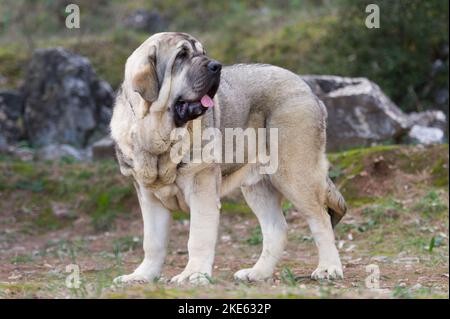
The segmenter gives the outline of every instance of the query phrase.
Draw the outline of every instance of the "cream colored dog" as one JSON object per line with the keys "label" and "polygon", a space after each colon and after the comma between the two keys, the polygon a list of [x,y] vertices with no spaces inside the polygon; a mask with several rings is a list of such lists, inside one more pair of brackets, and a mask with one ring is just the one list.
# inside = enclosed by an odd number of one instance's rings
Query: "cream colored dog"
{"label": "cream colored dog", "polygon": [[[189,260],[184,270],[171,281],[180,283],[186,280],[196,283],[206,283],[212,272],[219,223],[220,197],[236,187],[240,187],[247,202],[259,220],[263,235],[262,255],[252,268],[239,270],[235,274],[236,279],[253,281],[270,279],[286,245],[287,226],[281,207],[283,197],[291,201],[307,220],[319,252],[319,265],[312,275],[314,279],[343,277],[341,262],[335,244],[333,227],[346,212],[345,201],[327,176],[328,164],[325,153],[326,135],[326,110],[307,85],[296,75],[284,69],[268,65],[237,65],[222,68],[218,62],[208,58],[201,43],[190,35],[182,33],[160,33],[152,36],[133,52],[126,62],[124,83],[117,97],[111,124],[111,134],[115,142],[121,173],[134,178],[144,223],[144,259],[133,273],[116,278],[116,282],[149,281],[159,278],[166,254],[171,216],[170,210],[182,209],[190,212],[190,231],[188,244]],[[187,128],[187,133],[193,130],[194,118],[201,123],[201,129],[216,128],[222,132],[227,128],[278,128],[278,169],[270,174],[261,174],[259,160],[242,163],[186,162],[181,160],[193,152],[192,147],[181,151],[181,156],[175,160],[170,154],[176,144],[171,135],[176,128]]]}

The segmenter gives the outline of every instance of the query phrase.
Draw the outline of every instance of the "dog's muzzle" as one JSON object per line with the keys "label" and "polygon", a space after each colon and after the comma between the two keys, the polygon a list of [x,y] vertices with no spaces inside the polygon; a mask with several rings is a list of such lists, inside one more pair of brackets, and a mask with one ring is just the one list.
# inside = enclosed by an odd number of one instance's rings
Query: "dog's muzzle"
{"label": "dog's muzzle", "polygon": [[220,80],[220,74],[222,66],[219,62],[212,60],[207,63],[206,67],[208,74],[209,82],[208,80],[208,85],[204,91],[199,94],[197,99],[188,101],[184,100],[181,98],[176,101],[174,105],[174,122],[177,127],[181,127],[189,121],[196,119],[205,113],[208,109],[213,107],[214,103],[213,99],[219,86]]}

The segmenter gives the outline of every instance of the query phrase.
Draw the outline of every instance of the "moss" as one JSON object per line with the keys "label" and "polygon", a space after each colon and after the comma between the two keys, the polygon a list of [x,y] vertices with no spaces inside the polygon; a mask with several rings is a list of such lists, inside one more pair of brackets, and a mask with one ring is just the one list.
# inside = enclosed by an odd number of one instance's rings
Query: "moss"
{"label": "moss", "polygon": [[[349,204],[357,206],[367,203],[377,201],[377,198],[371,198],[369,192],[363,190],[364,178],[361,173],[372,174],[376,174],[373,164],[377,158],[382,157],[389,168],[390,174],[395,174],[395,172],[402,172],[406,174],[428,176],[425,180],[421,179],[410,181],[413,183],[425,183],[425,185],[434,185],[440,187],[448,187],[448,145],[444,144],[421,148],[409,145],[383,145],[369,148],[357,149],[337,153],[329,154],[329,159],[331,164],[330,173],[330,177],[334,179],[337,185]],[[383,190],[387,195],[391,189],[387,188]]]}
{"label": "moss", "polygon": [[51,208],[47,207],[41,211],[37,217],[33,219],[33,223],[41,230],[55,230],[61,228],[66,224],[69,222],[64,223],[61,219],[60,219],[54,215]]}
{"label": "moss", "polygon": [[178,210],[172,212],[172,218],[175,220],[185,220],[189,219],[189,213]]}
{"label": "moss", "polygon": [[[360,173],[364,170],[364,159],[375,157],[381,154],[395,150],[399,148],[399,146],[389,145],[381,145],[368,148],[354,149],[338,153],[332,153],[328,155],[329,160],[333,167],[338,167],[344,170],[346,176],[354,176]],[[344,174],[340,173],[338,177]]]}
{"label": "moss", "polygon": [[20,254],[16,256],[12,258],[11,258],[10,262],[13,264],[25,263],[29,263],[33,261],[33,256],[30,254]]}
{"label": "moss", "polygon": [[39,283],[32,282],[22,283],[24,282],[18,283],[10,283],[0,282],[0,297],[8,297],[10,298],[16,296],[20,296],[20,298],[29,298],[34,296],[42,287]]}
{"label": "moss", "polygon": [[30,57],[29,53],[24,48],[17,44],[11,44],[7,45],[0,45],[0,75],[4,76],[8,80],[2,87],[12,88],[14,89],[18,87],[23,80],[26,68],[25,67],[27,64]]}
{"label": "moss", "polygon": [[360,197],[352,196],[343,191],[341,192],[348,196],[344,196],[346,200],[346,203],[353,208],[357,208],[368,204],[375,203],[379,200],[377,198],[369,197]]}
{"label": "moss", "polygon": [[221,202],[222,212],[228,213],[243,214],[247,214],[252,212],[250,208],[245,204],[237,203],[230,201]]}
{"label": "moss", "polygon": [[429,217],[441,213],[448,212],[448,207],[446,203],[441,199],[441,195],[435,190],[430,190],[427,194],[418,201],[414,207],[415,210],[421,212],[424,216]]}
{"label": "moss", "polygon": [[0,162],[0,168],[4,173],[0,178],[0,188],[12,196],[18,196],[24,199],[19,202],[14,201],[8,209],[29,211],[29,214],[23,214],[18,217],[22,220],[28,219],[41,230],[48,230],[62,228],[70,222],[55,216],[50,206],[51,202],[64,202],[69,209],[73,210],[75,215],[85,212],[91,216],[95,229],[107,229],[113,226],[116,216],[125,211],[125,205],[131,201],[136,201],[134,190],[131,182],[122,178],[114,160],[91,163],[67,162],[25,162],[15,159],[6,158]]}
{"label": "moss", "polygon": [[433,178],[433,185],[436,187],[448,187],[449,185],[449,164],[448,159],[442,158],[441,159],[437,161],[435,165],[431,168],[431,174]]}

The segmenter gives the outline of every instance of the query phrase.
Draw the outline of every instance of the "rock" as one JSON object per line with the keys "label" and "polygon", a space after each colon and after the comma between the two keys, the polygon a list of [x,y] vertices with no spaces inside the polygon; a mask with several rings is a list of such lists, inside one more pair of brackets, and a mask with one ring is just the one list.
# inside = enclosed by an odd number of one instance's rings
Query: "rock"
{"label": "rock", "polygon": [[371,260],[377,262],[384,263],[388,263],[390,261],[389,258],[390,257],[384,256],[375,256],[371,257]]}
{"label": "rock", "polygon": [[103,138],[94,143],[91,147],[92,151],[92,157],[94,160],[107,159],[111,159],[115,158],[115,144],[113,140],[110,136],[107,136]]}
{"label": "rock", "polygon": [[52,144],[69,144],[79,147],[83,147],[87,145],[94,134],[99,131],[106,133],[114,97],[112,90],[106,82],[98,80],[88,59],[70,52],[62,48],[52,48],[50,49],[37,49],[34,53],[30,62],[22,90],[25,101],[25,123],[27,136],[32,145],[41,146]]}
{"label": "rock", "polygon": [[436,110],[429,110],[422,112],[412,112],[407,115],[409,124],[408,124],[411,128],[416,125],[427,127],[438,128],[445,132],[447,126],[447,122],[446,115],[442,111]]}
{"label": "rock", "polygon": [[166,29],[167,25],[165,21],[158,11],[155,10],[149,11],[143,9],[139,9],[132,12],[125,18],[124,22],[124,26],[130,28],[140,31],[151,33],[159,32]]}
{"label": "rock", "polygon": [[0,74],[0,86],[2,86],[6,84],[7,84],[8,80],[6,77]]}
{"label": "rock", "polygon": [[449,97],[449,93],[448,89],[444,88],[440,89],[435,92],[434,100],[436,104],[441,105],[443,106],[448,105]]}
{"label": "rock", "polygon": [[76,214],[71,210],[69,208],[66,203],[51,202],[51,209],[54,216],[61,219],[71,219],[76,217]]}
{"label": "rock", "polygon": [[81,161],[85,158],[83,151],[77,149],[72,146],[65,144],[52,144],[41,148],[37,151],[35,155],[36,159],[40,160],[44,160],[57,161],[64,159],[69,159]]}
{"label": "rock", "polygon": [[444,143],[444,133],[441,129],[433,127],[427,127],[418,125],[414,125],[411,129],[408,134],[409,138],[414,142],[426,145]]}
{"label": "rock", "polygon": [[18,159],[22,161],[32,161],[34,157],[35,153],[33,149],[27,147],[12,145],[7,145],[2,148],[1,146],[0,149],[0,154],[4,154],[16,159]]}
{"label": "rock", "polygon": [[324,103],[328,111],[327,146],[328,150],[333,151],[354,147],[367,146],[388,141],[397,141],[408,132],[409,127],[407,117],[381,90],[379,86],[365,78],[348,78],[328,75],[322,76],[308,75],[301,77],[307,82],[314,92]]}
{"label": "rock", "polygon": [[0,149],[5,149],[8,145],[17,143],[18,141],[24,137],[24,128],[22,119],[23,107],[23,99],[21,95],[18,91],[10,90],[0,90]]}

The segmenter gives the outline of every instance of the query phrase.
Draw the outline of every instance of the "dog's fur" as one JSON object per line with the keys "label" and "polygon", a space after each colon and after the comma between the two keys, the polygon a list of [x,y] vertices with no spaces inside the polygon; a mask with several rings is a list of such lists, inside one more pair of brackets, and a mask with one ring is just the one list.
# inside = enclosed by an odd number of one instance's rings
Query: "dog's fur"
{"label": "dog's fur", "polygon": [[[319,265],[312,275],[312,279],[343,277],[341,262],[335,244],[333,227],[346,212],[345,201],[328,176],[328,164],[325,153],[327,112],[324,106],[298,76],[284,69],[269,65],[236,65],[223,68],[220,75],[208,73],[206,65],[210,61],[199,41],[189,35],[181,33],[159,33],[146,40],[127,60],[123,85],[117,97],[111,124],[111,134],[116,143],[117,155],[121,171],[124,175],[133,176],[142,212],[144,225],[144,260],[133,273],[119,277],[116,281],[148,281],[159,277],[166,253],[172,209],[190,210],[189,262],[183,272],[172,278],[173,282],[207,282],[212,273],[219,219],[220,196],[239,186],[247,202],[259,220],[263,235],[263,249],[260,258],[252,268],[240,270],[234,274],[236,279],[255,281],[270,278],[285,246],[287,226],[281,207],[282,198],[287,198],[304,215],[310,227],[319,252]],[[193,119],[199,116],[201,127],[229,128],[278,128],[278,170],[270,175],[262,175],[257,171],[258,164],[173,163],[168,156],[171,145],[170,132],[177,126],[186,126],[191,129]],[[177,109],[177,100],[198,101],[205,93],[214,98],[215,107],[193,111],[187,115]]]}

